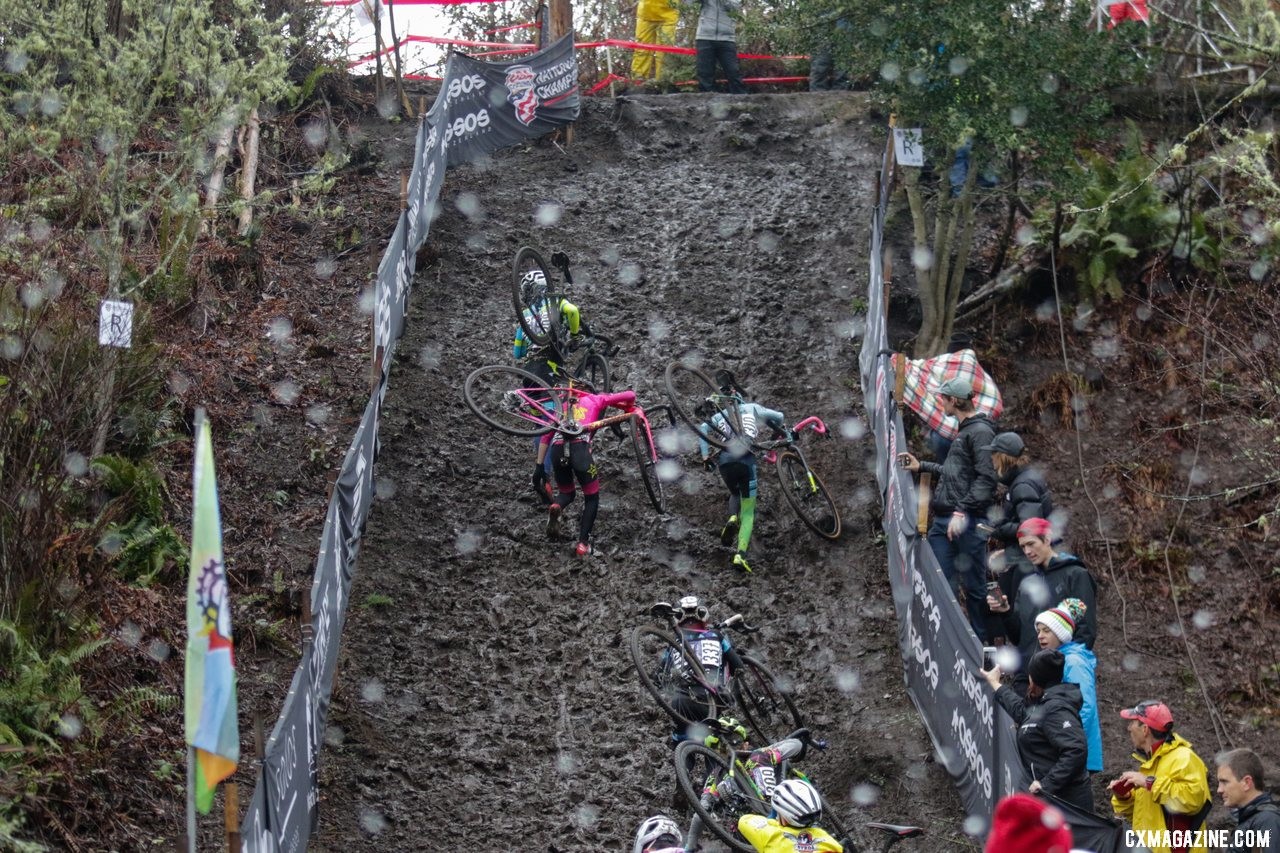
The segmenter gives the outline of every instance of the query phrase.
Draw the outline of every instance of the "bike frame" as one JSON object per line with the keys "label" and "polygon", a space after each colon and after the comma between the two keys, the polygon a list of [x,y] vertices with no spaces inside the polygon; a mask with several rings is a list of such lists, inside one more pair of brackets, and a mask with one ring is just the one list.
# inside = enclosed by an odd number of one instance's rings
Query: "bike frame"
{"label": "bike frame", "polygon": [[[551,387],[551,392],[554,398],[552,408],[547,410],[545,398],[548,392],[542,388],[518,388],[511,391],[525,406],[515,415],[534,424],[547,427],[569,438],[575,437],[635,418],[643,427],[647,436],[652,463],[658,461],[656,444],[653,440],[650,422],[644,408],[637,405],[631,410],[608,416],[586,424],[579,424],[573,418],[571,401],[593,393],[573,386],[572,381],[570,385]],[[562,416],[554,417],[556,411],[562,412]]]}

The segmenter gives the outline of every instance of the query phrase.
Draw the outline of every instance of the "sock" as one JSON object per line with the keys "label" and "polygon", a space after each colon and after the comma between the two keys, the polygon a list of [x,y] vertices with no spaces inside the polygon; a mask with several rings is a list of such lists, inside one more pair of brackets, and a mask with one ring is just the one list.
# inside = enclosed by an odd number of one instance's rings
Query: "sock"
{"label": "sock", "polygon": [[590,495],[584,495],[584,506],[580,521],[580,530],[579,541],[584,542],[589,542],[589,537],[595,522],[599,504],[599,493]]}
{"label": "sock", "polygon": [[756,503],[756,497],[741,498],[740,525],[738,533],[738,551],[744,552],[748,550],[753,528]]}

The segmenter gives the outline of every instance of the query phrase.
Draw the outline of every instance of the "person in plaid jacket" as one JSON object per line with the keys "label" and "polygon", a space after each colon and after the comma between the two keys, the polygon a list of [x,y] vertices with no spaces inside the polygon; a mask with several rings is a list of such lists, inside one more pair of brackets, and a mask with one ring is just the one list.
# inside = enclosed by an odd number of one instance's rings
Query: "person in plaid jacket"
{"label": "person in plaid jacket", "polygon": [[990,419],[974,408],[972,383],[964,377],[955,376],[941,384],[938,393],[940,407],[946,415],[956,417],[961,425],[943,464],[922,462],[909,452],[900,454],[900,464],[912,472],[927,471],[937,479],[930,505],[935,517],[928,533],[929,544],[948,581],[954,584],[957,573],[964,590],[968,619],[976,635],[985,643],[990,639],[987,626],[986,579],[986,540],[976,524],[985,518],[995,499],[996,477],[988,447],[994,439],[995,429]]}

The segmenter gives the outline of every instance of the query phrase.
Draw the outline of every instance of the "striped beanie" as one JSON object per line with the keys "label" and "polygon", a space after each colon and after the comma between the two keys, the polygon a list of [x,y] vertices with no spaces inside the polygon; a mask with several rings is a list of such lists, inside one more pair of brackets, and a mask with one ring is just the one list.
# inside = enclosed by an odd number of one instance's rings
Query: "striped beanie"
{"label": "striped beanie", "polygon": [[1080,599],[1070,598],[1061,602],[1055,607],[1040,613],[1034,621],[1036,625],[1044,625],[1064,644],[1071,641],[1078,622],[1085,614],[1087,607]]}

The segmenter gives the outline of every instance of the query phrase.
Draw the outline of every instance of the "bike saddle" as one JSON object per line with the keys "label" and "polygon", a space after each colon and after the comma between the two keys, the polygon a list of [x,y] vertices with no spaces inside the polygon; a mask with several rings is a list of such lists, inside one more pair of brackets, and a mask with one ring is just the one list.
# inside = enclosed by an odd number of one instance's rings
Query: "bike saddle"
{"label": "bike saddle", "polygon": [[865,826],[875,829],[894,835],[902,839],[911,838],[924,834],[924,828],[913,826],[899,825],[877,822],[868,822]]}

